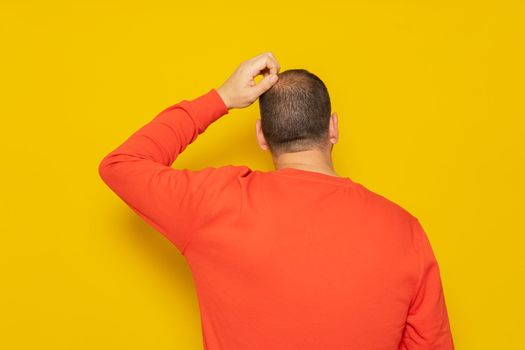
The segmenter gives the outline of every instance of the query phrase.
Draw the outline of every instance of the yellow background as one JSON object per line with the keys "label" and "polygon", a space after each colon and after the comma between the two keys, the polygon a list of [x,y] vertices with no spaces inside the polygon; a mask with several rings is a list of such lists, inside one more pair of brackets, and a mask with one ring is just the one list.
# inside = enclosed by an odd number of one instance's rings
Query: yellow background
{"label": "yellow background", "polygon": [[[168,241],[142,221],[102,183],[97,171],[100,160],[165,107],[219,87],[240,62],[265,51],[272,51],[285,69],[306,68],[321,77],[329,88],[334,111],[339,115],[340,140],[334,149],[335,170],[396,202],[422,220],[440,265],[456,349],[525,349],[522,332],[525,327],[524,187],[524,12],[519,2],[485,1],[248,2],[151,1],[25,2],[12,0],[0,4],[1,62],[1,147],[2,151],[1,250],[0,349],[202,349],[199,310],[191,275],[183,257]],[[259,149],[254,135],[258,109],[257,103],[246,109],[235,110],[209,127],[177,160],[173,167],[194,169],[232,164],[272,170],[271,157]]]}

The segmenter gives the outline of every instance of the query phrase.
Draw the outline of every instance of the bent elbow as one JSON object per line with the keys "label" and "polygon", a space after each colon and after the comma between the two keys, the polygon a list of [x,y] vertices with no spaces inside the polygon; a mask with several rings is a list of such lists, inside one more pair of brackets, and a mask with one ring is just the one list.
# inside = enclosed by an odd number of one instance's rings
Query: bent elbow
{"label": "bent elbow", "polygon": [[109,160],[108,156],[105,156],[100,162],[98,166],[98,172],[99,176],[103,181],[107,183],[109,178],[109,168],[110,170],[109,164]]}

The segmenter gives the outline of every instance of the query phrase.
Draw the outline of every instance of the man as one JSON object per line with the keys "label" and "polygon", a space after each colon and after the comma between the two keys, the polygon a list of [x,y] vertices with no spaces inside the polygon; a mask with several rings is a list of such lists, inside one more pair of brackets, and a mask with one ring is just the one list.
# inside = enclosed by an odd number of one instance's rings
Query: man
{"label": "man", "polygon": [[[352,349],[374,350],[411,349],[453,349],[453,345],[438,266],[426,234],[417,218],[399,206],[347,177],[339,177],[333,169],[331,151],[338,138],[337,115],[331,111],[327,89],[319,78],[306,70],[295,69],[280,73],[280,65],[271,53],[264,53],[242,63],[224,84],[192,100],[184,100],[164,110],[100,161],[99,173],[104,182],[136,213],[171,241],[185,257],[193,274],[200,307],[205,348],[209,350]],[[259,98],[261,119],[257,120],[256,133],[260,148],[271,151],[276,170],[268,172],[253,170],[246,166],[208,167],[197,171],[170,168],[177,156],[213,122],[233,109],[247,107]],[[254,78],[260,75],[264,78],[257,84]]]}

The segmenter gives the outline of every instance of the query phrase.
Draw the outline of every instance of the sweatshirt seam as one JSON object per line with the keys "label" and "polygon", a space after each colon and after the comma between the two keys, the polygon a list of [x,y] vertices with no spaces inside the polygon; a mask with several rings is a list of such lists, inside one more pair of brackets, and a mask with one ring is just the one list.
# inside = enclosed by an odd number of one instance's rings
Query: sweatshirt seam
{"label": "sweatshirt seam", "polygon": [[[198,232],[200,230],[204,227],[205,227],[205,223],[201,223],[203,224],[201,226],[197,226],[188,233],[187,236],[186,242],[184,243],[181,251],[182,255],[185,255],[186,251],[187,248],[194,239],[195,236]],[[241,219],[242,212],[244,200],[244,187],[241,180],[240,176],[237,176],[236,179],[240,187],[240,202],[238,215],[237,220]],[[211,168],[217,169],[219,169],[215,167]]]}
{"label": "sweatshirt seam", "polygon": [[238,176],[236,177],[239,187],[240,193],[239,212],[239,218],[242,217],[242,214],[244,202],[244,197],[245,193],[243,184],[240,176]]}
{"label": "sweatshirt seam", "polygon": [[417,239],[417,244],[415,244],[415,250],[417,258],[418,264],[418,279],[415,287],[411,297],[410,306],[414,304],[418,293],[421,287],[424,270],[424,263],[422,255],[422,252],[420,252],[422,246],[422,242],[421,237],[415,237],[416,233],[417,234],[414,226],[418,221],[418,219],[412,216],[411,221],[411,228],[413,237],[415,242]]}

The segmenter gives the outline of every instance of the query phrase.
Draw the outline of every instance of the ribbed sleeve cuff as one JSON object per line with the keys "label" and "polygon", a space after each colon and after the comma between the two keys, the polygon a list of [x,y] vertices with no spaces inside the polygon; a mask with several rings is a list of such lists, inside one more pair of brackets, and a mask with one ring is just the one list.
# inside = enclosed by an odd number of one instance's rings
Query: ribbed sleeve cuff
{"label": "ribbed sleeve cuff", "polygon": [[221,97],[218,93],[216,89],[213,88],[206,93],[194,99],[190,100],[187,108],[191,108],[191,114],[197,122],[201,124],[203,131],[213,122],[218,119],[222,116],[228,114],[229,111],[227,107]]}

